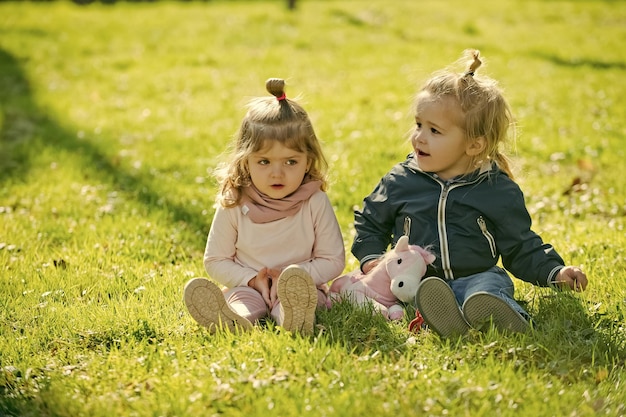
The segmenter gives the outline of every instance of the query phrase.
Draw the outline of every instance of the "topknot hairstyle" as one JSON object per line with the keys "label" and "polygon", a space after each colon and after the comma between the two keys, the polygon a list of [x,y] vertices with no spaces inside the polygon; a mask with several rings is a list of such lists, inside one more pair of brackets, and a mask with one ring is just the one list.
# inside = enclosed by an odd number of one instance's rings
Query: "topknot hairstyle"
{"label": "topknot hairstyle", "polygon": [[479,57],[480,53],[478,50],[470,50],[465,53],[469,54],[473,58],[469,65],[468,69],[465,73],[466,76],[474,76],[474,75],[476,71],[482,64],[482,62]]}
{"label": "topknot hairstyle", "polygon": [[275,141],[289,148],[306,154],[310,165],[305,181],[312,180],[322,180],[321,190],[325,190],[327,185],[326,176],[327,162],[322,152],[320,143],[315,133],[307,112],[295,101],[287,98],[285,92],[285,80],[278,78],[270,78],[265,83],[266,89],[274,97],[259,97],[251,100],[248,104],[248,110],[241,124],[240,128],[231,145],[231,154],[230,161],[216,170],[216,176],[220,184],[220,192],[218,196],[218,202],[224,207],[233,207],[239,204],[242,195],[241,191],[243,187],[249,186],[251,182],[248,166],[248,156],[265,148]]}
{"label": "topknot hairstyle", "polygon": [[285,88],[285,82],[283,79],[275,78],[271,78],[266,81],[266,88],[268,92],[276,97],[278,101],[282,101],[286,99]]}

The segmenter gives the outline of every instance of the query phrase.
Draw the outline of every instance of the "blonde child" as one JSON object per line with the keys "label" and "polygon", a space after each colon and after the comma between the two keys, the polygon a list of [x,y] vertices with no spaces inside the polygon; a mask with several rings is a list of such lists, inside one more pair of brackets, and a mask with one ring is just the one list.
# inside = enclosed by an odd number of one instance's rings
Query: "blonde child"
{"label": "blonde child", "polygon": [[193,278],[184,287],[184,300],[191,316],[201,325],[207,327],[213,332],[220,328],[230,331],[250,329],[259,319],[269,316],[285,329],[307,335],[313,334],[316,308],[330,305],[327,295],[327,282],[340,274],[345,267],[345,254],[341,232],[332,207],[326,193],[326,161],[307,113],[298,103],[285,97],[283,79],[269,79],[265,86],[272,96],[252,99],[234,142],[230,162],[219,172],[220,188],[217,207],[207,240],[204,258],[205,268],[211,278],[226,287],[223,291],[213,282],[204,278]]}
{"label": "blonde child", "polygon": [[[480,328],[491,323],[500,330],[523,332],[529,327],[530,316],[514,299],[514,285],[506,270],[510,271],[515,277],[539,286],[558,286],[580,291],[587,287],[587,277],[579,268],[565,265],[560,255],[531,230],[531,219],[525,205],[523,193],[514,181],[507,160],[501,149],[513,124],[512,113],[496,82],[491,78],[475,74],[482,63],[477,50],[466,51],[469,64],[463,73],[447,70],[436,72],[423,86],[416,96],[415,130],[410,137],[414,152],[385,175],[371,194],[363,200],[363,208],[355,212],[356,235],[351,251],[359,259],[363,272],[369,271],[389,245],[394,243],[404,234],[409,234],[412,244],[430,247],[438,257],[417,290],[416,304],[427,325],[441,336],[462,335],[471,327]],[[505,269],[496,266],[500,259]]]}

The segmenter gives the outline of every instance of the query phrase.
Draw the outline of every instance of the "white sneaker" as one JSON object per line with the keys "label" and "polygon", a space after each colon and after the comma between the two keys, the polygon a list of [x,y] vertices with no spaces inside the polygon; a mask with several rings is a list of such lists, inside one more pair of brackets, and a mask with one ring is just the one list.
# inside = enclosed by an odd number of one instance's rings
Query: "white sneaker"
{"label": "white sneaker", "polygon": [[415,300],[419,311],[428,327],[443,337],[457,336],[464,335],[470,328],[462,313],[451,288],[445,281],[437,277],[428,277],[421,282],[418,288]]}
{"label": "white sneaker", "polygon": [[311,276],[303,269],[295,265],[291,265],[284,269],[279,277],[277,285],[277,297],[280,302],[283,313],[283,323],[280,325],[287,330],[293,332],[299,332],[303,335],[312,335],[314,329],[315,315],[318,299],[317,289]]}
{"label": "white sneaker", "polygon": [[503,299],[493,294],[486,292],[476,292],[466,299],[463,305],[463,314],[472,327],[480,329],[491,324],[500,331],[518,332],[522,333],[528,330],[529,324],[526,319]]}
{"label": "white sneaker", "polygon": [[218,329],[223,329],[235,333],[237,330],[242,331],[247,331],[253,328],[252,323],[248,320],[232,311],[227,304],[222,291],[212,282],[204,278],[193,278],[184,286],[184,301],[191,316],[201,325],[208,328],[211,333],[215,333]]}

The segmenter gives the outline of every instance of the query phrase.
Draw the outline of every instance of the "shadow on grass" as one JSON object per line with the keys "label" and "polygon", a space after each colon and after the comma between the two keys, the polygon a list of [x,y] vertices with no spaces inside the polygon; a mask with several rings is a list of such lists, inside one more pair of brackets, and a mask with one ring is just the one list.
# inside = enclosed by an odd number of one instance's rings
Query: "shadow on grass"
{"label": "shadow on grass", "polygon": [[596,70],[606,70],[615,69],[622,70],[626,69],[626,62],[620,61],[603,61],[581,57],[574,57],[566,58],[558,56],[555,54],[549,54],[542,52],[536,52],[532,55],[541,59],[549,61],[559,66],[570,67],[572,68],[588,66]]}
{"label": "shadow on grass", "polygon": [[[132,174],[119,167],[114,157],[103,151],[103,147],[88,138],[78,138],[76,133],[63,126],[39,107],[33,98],[33,92],[18,59],[0,47],[0,187],[8,181],[19,182],[27,176],[32,167],[34,156],[49,148],[54,152],[63,150],[73,155],[82,168],[82,172],[85,177],[92,177],[104,182],[109,182],[112,188],[143,204],[151,211],[164,211],[173,222],[183,222],[194,231],[208,232],[208,223],[200,208],[196,210],[175,203],[155,190],[151,179],[144,174]],[[189,242],[194,245],[199,242]]]}
{"label": "shadow on grass", "polygon": [[585,305],[577,293],[557,292],[545,295],[539,299],[538,310],[536,317],[538,323],[535,329],[537,336],[545,345],[554,347],[553,352],[556,358],[560,357],[577,362],[589,364],[602,365],[609,367],[626,365],[626,340],[623,326],[624,318],[623,313],[607,314],[594,310],[593,302],[588,301],[589,305]]}
{"label": "shadow on grass", "polygon": [[403,321],[391,322],[375,311],[372,305],[358,307],[346,300],[334,302],[331,310],[317,310],[317,330],[321,337],[326,337],[331,344],[343,345],[348,352],[358,355],[376,353],[392,356],[403,353],[406,349],[406,342],[409,335],[407,331],[407,324]]}
{"label": "shadow on grass", "polygon": [[[381,314],[374,314],[373,307],[356,307],[347,301],[335,302],[331,311],[318,310],[318,332],[331,343],[343,345],[348,352],[359,354],[378,352],[385,356],[401,355],[412,349],[407,346],[408,337],[414,336],[430,345],[437,345],[458,355],[460,360],[469,360],[475,354],[482,359],[493,350],[501,349],[501,359],[517,361],[521,366],[544,369],[556,374],[576,380],[582,370],[596,368],[614,369],[626,366],[626,336],[624,326],[624,312],[607,312],[595,311],[593,306],[585,304],[579,294],[547,290],[534,301],[536,305],[533,328],[528,333],[501,333],[492,327],[481,331],[472,329],[467,335],[448,339],[440,337],[431,331],[409,332],[406,321],[389,322]],[[406,310],[409,321],[414,309],[408,305]]]}
{"label": "shadow on grass", "polygon": [[493,329],[482,333],[472,330],[468,335],[458,360],[479,361],[487,357],[493,357],[512,364],[518,370],[524,372],[535,372],[539,370],[551,374],[568,383],[573,383],[590,379],[598,383],[607,378],[613,373],[619,373],[626,365],[626,340],[622,325],[623,319],[611,320],[591,312],[589,306],[585,305],[578,294],[550,290],[536,299],[537,312],[533,315],[534,323],[532,330],[524,334],[502,334]]}

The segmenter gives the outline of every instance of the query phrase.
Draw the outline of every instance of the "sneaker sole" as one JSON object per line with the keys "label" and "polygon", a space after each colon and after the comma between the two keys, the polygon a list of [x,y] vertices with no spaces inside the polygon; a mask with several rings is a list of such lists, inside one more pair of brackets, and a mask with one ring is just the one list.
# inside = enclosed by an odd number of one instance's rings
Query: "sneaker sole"
{"label": "sneaker sole", "polygon": [[441,279],[436,277],[430,277],[423,280],[418,288],[416,299],[416,303],[419,311],[427,325],[442,337],[458,336],[463,335],[469,331],[469,326],[462,314],[453,292],[449,285]]}
{"label": "sneaker sole", "polygon": [[499,297],[490,293],[484,292],[480,292],[470,296],[465,302],[463,306],[463,312],[465,317],[472,327],[479,329],[491,323],[500,331],[506,331],[522,333],[527,331],[529,327],[528,321],[518,312],[509,305],[506,301]]}
{"label": "sneaker sole", "polygon": [[194,278],[185,285],[184,292],[184,301],[190,314],[200,325],[208,328],[212,334],[219,329],[227,330],[233,333],[239,331],[246,331],[251,330],[253,326],[251,322],[232,311],[228,305],[221,290],[213,283],[207,279],[201,278]]}
{"label": "sneaker sole", "polygon": [[289,266],[280,275],[277,286],[277,296],[282,306],[284,317],[282,327],[291,332],[299,332],[304,335],[311,335],[313,334],[318,297],[317,293],[317,289],[310,275],[298,266]]}

